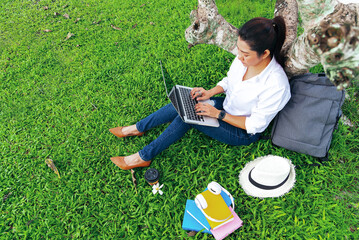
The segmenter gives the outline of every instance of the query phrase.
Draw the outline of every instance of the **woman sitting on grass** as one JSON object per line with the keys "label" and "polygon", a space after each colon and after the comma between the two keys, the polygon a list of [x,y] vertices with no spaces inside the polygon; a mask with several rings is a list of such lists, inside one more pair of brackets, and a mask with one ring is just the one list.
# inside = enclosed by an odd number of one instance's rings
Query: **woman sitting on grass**
{"label": "woman sitting on grass", "polygon": [[[199,101],[211,98],[214,102],[214,106],[199,102],[196,106],[197,114],[219,119],[220,127],[213,127],[184,123],[171,103],[167,105],[131,126],[113,128],[109,131],[119,138],[130,136],[141,136],[146,131],[161,124],[171,122],[167,129],[155,140],[138,152],[132,155],[123,157],[111,157],[112,162],[122,169],[126,170],[138,167],[145,167],[149,166],[153,158],[183,136],[189,129],[194,128],[213,138],[230,145],[248,145],[258,140],[261,132],[265,130],[273,118],[286,104],[290,98],[290,91],[288,79],[283,69],[284,62],[280,52],[285,39],[286,30],[284,19],[276,16],[273,20],[264,18],[255,18],[245,23],[239,31],[237,44],[238,50],[238,55],[234,60],[225,78],[209,91],[201,87],[192,89],[191,96]],[[221,93],[226,93],[226,97],[211,97]]]}

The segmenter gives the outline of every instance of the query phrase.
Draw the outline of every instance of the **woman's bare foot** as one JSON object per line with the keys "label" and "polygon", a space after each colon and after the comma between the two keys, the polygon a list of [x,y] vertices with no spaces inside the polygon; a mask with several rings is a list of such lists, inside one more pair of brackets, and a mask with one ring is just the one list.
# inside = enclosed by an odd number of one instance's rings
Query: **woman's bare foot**
{"label": "woman's bare foot", "polygon": [[121,129],[124,135],[127,136],[135,136],[141,133],[141,132],[138,131],[136,125],[134,124],[135,125],[121,127],[123,128]]}
{"label": "woman's bare foot", "polygon": [[144,161],[140,156],[138,152],[137,153],[127,156],[124,157],[124,162],[129,166],[131,166],[143,163]]}
{"label": "woman's bare foot", "polygon": [[122,157],[113,157],[112,156],[111,161],[119,167],[124,170],[127,170],[138,167],[148,167],[151,163],[151,161],[146,161],[142,160],[138,152],[136,153],[128,156]]}
{"label": "woman's bare foot", "polygon": [[141,136],[145,133],[138,131],[136,125],[130,125],[132,126],[118,127],[109,129],[110,132],[116,136],[120,138],[126,137],[129,136]]}

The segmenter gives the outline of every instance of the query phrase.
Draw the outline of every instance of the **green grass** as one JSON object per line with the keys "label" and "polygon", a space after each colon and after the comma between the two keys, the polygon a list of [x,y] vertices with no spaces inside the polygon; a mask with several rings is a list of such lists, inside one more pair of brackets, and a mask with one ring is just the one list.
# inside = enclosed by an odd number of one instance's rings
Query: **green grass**
{"label": "green grass", "polygon": [[[137,190],[132,183],[130,171],[122,171],[108,159],[112,156],[133,154],[158,136],[166,126],[151,130],[143,137],[118,139],[108,132],[111,127],[133,124],[167,103],[157,60],[163,59],[172,78],[182,85],[212,87],[225,75],[234,56],[214,46],[201,45],[188,49],[183,33],[189,25],[189,12],[197,6],[196,0],[186,1],[97,1],[51,0],[37,1],[4,1],[0,5],[0,203],[0,239],[122,239],[189,239],[181,226],[186,199],[193,199],[212,180],[218,181],[233,194],[236,200],[236,211],[245,225],[226,239],[357,239],[359,234],[358,157],[359,147],[359,102],[356,88],[348,89],[349,98],[343,108],[344,113],[353,123],[352,127],[341,124],[334,135],[330,152],[331,161],[326,167],[304,167],[297,170],[297,181],[295,186],[285,197],[261,200],[247,196],[239,186],[238,174],[247,162],[264,155],[273,154],[289,158],[297,165],[315,162],[313,157],[273,147],[269,141],[262,140],[249,146],[235,147],[220,143],[192,130],[186,136],[155,158],[151,166],[160,170],[164,196],[153,195],[143,176],[146,169],[136,169]],[[219,12],[236,27],[255,16],[272,17],[275,1],[218,1]],[[53,159],[61,175],[61,179],[44,163],[47,158]],[[200,233],[190,239],[214,239],[210,236]],[[75,36],[64,40],[69,32]],[[111,24],[121,29],[112,29]],[[53,32],[43,32],[48,28]]]}

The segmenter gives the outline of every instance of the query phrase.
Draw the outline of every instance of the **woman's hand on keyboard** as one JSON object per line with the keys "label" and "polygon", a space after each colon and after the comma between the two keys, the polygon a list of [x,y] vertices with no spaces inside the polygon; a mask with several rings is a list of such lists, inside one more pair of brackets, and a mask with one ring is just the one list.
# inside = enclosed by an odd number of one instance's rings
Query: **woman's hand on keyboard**
{"label": "woman's hand on keyboard", "polygon": [[221,111],[215,108],[215,107],[208,103],[206,103],[200,102],[195,105],[195,108],[197,115],[207,116],[215,118],[217,118],[220,112]]}
{"label": "woman's hand on keyboard", "polygon": [[196,99],[197,101],[206,100],[210,98],[211,96],[209,92],[210,91],[208,91],[201,87],[196,87],[192,89],[190,95],[191,93],[192,99]]}

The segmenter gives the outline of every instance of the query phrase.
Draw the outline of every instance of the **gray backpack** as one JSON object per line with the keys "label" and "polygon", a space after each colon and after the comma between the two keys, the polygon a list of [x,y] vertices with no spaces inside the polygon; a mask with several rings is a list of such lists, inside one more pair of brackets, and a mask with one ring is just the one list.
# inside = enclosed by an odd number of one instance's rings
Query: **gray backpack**
{"label": "gray backpack", "polygon": [[341,107],[345,99],[345,95],[344,91],[338,91],[328,78],[323,74],[315,74],[307,73],[307,74],[296,76],[290,80],[291,92],[291,98],[285,107],[278,113],[273,122],[271,135],[272,143],[277,146],[316,157],[320,160],[327,159],[333,132],[337,125],[338,121],[342,114]]}

